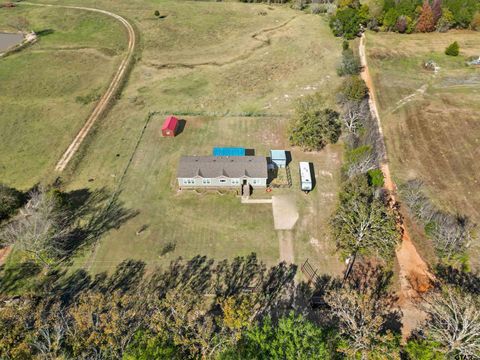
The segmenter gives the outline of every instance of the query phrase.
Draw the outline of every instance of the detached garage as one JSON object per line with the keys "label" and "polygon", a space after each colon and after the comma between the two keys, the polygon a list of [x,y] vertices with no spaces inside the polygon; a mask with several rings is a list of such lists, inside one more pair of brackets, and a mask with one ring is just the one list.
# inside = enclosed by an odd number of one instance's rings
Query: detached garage
{"label": "detached garage", "polygon": [[179,120],[175,117],[173,116],[168,116],[162,126],[162,136],[167,137],[175,137],[176,133],[178,129]]}

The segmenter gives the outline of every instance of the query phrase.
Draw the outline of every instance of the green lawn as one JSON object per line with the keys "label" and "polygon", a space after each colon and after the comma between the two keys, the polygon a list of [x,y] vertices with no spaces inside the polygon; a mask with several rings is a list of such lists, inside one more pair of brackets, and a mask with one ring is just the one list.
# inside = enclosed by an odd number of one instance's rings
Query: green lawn
{"label": "green lawn", "polygon": [[[66,190],[107,187],[110,191],[121,190],[120,199],[126,208],[139,211],[137,216],[102,237],[94,251],[85,253],[75,260],[75,267],[85,267],[94,272],[111,269],[125,258],[141,259],[150,264],[165,264],[179,256],[186,258],[201,254],[220,259],[256,252],[268,265],[279,260],[279,241],[274,227],[271,205],[244,205],[233,195],[178,193],[175,187],[176,166],[180,156],[186,154],[210,154],[214,145],[236,145],[255,149],[259,155],[267,155],[270,148],[290,148],[285,137],[295,98],[318,91],[323,92],[327,103],[334,107],[334,93],[340,82],[335,70],[340,57],[341,41],[333,37],[324,18],[292,10],[288,7],[253,4],[209,2],[86,0],[81,5],[106,9],[117,13],[132,21],[139,34],[138,59],[121,96],[107,116],[99,122],[65,173],[61,175]],[[294,188],[277,192],[291,194],[297,203],[300,217],[293,232],[295,259],[299,265],[308,258],[323,273],[339,273],[344,267],[335,253],[334,242],[329,233],[328,219],[336,203],[342,155],[342,145],[334,145],[318,153],[305,154],[293,148],[292,173],[294,177]],[[180,112],[187,121],[185,131],[175,139],[160,138],[160,129],[164,116],[159,115],[152,117],[136,149],[137,143],[149,112]],[[314,161],[318,183],[316,190],[307,196],[299,191],[297,169],[299,160]],[[45,175],[37,168],[31,170],[35,176],[52,181],[56,174]],[[86,96],[97,88],[97,84],[86,87],[79,95]],[[16,185],[29,181],[19,173],[12,183]],[[158,9],[165,18],[157,20],[152,14]],[[175,244],[174,250],[162,255],[168,244]],[[66,113],[78,116],[80,112],[64,109]],[[51,167],[58,157],[51,156],[48,160]],[[96,74],[98,67],[108,65],[98,63],[91,71]],[[55,3],[77,4],[69,0]],[[99,50],[105,58],[110,53]],[[63,131],[65,138],[74,136]],[[137,236],[140,228],[146,229]],[[31,162],[39,159],[28,157]],[[106,31],[109,39],[112,31]],[[256,196],[267,196],[257,192]]]}
{"label": "green lawn", "polygon": [[0,60],[0,181],[24,189],[30,187],[50,174],[54,166],[92,110],[94,103],[83,104],[76,101],[77,97],[98,96],[104,91],[118,64],[126,42],[122,28],[114,20],[102,15],[75,10],[63,10],[22,6],[12,9],[0,9],[0,30],[12,31],[8,24],[17,17],[25,17],[35,31],[48,30],[49,34],[40,37],[38,43],[20,52]]}

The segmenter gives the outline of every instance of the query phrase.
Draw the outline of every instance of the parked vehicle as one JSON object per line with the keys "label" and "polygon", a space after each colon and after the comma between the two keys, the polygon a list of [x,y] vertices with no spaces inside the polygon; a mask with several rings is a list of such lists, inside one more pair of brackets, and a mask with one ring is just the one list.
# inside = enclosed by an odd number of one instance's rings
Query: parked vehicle
{"label": "parked vehicle", "polygon": [[300,162],[299,165],[300,176],[301,182],[301,190],[307,192],[307,193],[312,190],[312,186],[313,186],[311,171],[309,162]]}

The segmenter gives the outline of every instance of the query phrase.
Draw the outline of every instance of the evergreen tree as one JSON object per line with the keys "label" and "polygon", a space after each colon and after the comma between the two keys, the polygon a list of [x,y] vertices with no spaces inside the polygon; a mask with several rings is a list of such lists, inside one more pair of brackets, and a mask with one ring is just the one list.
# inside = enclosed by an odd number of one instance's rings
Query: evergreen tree
{"label": "evergreen tree", "polygon": [[423,5],[419,19],[416,27],[416,31],[419,32],[431,32],[435,30],[435,23],[434,14],[428,0],[425,0]]}

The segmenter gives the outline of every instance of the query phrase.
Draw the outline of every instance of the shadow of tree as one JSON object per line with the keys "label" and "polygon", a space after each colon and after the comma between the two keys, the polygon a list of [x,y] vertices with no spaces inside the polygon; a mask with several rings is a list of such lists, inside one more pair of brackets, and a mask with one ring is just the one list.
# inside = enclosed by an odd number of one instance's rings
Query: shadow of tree
{"label": "shadow of tree", "polygon": [[41,268],[38,264],[32,261],[24,262],[7,266],[3,265],[0,268],[0,293],[6,294],[15,292],[23,288],[26,282],[30,279],[35,277],[40,274]]}
{"label": "shadow of tree", "polygon": [[454,285],[472,294],[480,295],[480,274],[468,273],[448,265],[438,264],[435,270],[437,278],[448,284]]}
{"label": "shadow of tree", "polygon": [[112,196],[110,192],[104,188],[94,190],[86,189],[75,190],[61,195],[69,213],[66,225],[71,227],[72,231],[59,243],[66,259],[80,249],[91,244],[102,235],[112,229],[116,229],[129,220],[137,215],[138,211],[126,209],[123,204],[119,199],[119,193]]}

